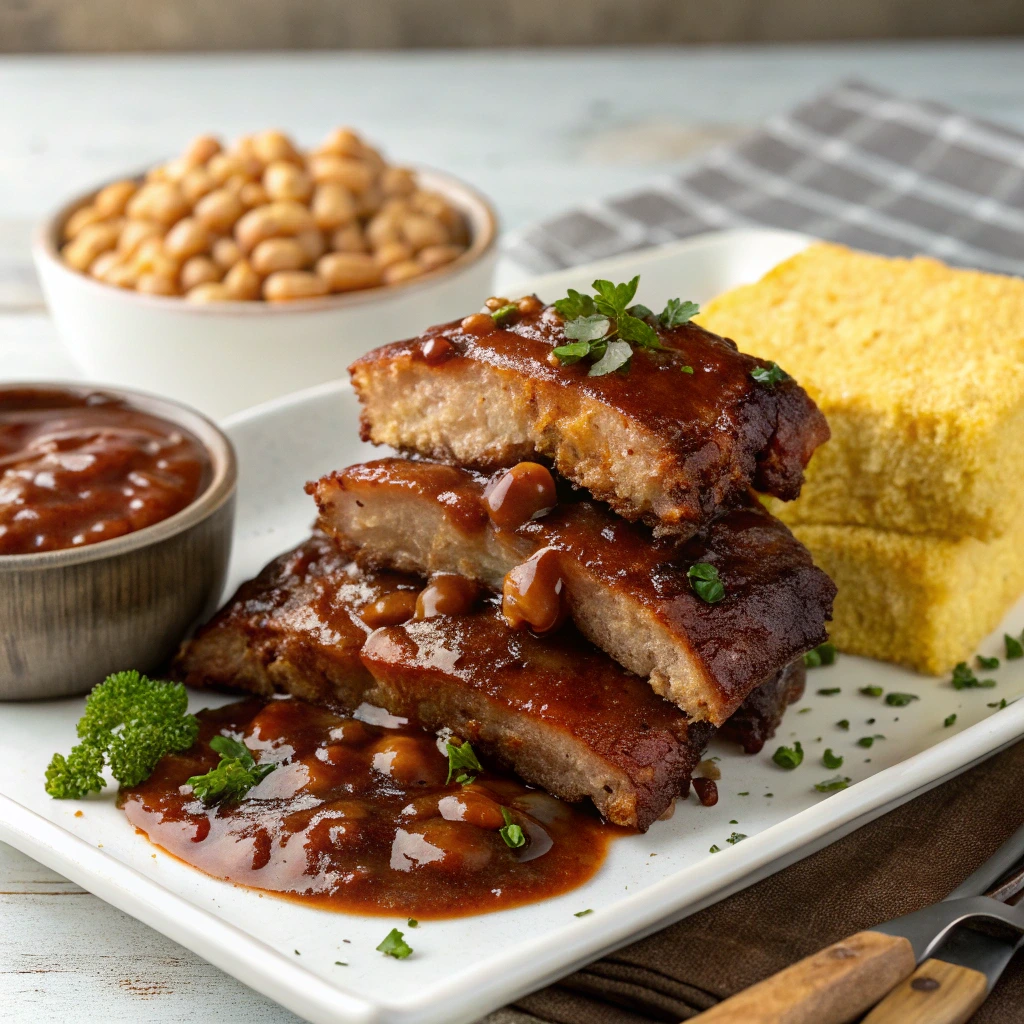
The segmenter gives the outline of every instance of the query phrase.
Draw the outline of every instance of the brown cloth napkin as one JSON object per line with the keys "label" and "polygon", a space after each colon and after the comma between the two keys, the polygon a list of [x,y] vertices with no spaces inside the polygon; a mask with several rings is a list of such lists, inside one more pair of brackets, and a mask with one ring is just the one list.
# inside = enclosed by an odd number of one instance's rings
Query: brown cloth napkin
{"label": "brown cloth napkin", "polygon": [[[992,854],[1024,822],[1024,745],[1023,741],[960,776],[893,811],[787,869],[677,923],[487,1017],[485,1024],[624,1024],[686,1020],[736,992],[831,943],[860,930],[940,900]],[[973,1024],[1020,1024],[1024,1019],[1024,954],[1011,963],[993,993],[973,1019]]]}

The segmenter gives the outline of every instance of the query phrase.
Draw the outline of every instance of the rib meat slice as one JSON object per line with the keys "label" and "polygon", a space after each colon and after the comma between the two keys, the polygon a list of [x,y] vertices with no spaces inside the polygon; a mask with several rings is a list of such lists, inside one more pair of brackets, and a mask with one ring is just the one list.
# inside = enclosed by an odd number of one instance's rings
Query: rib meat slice
{"label": "rib meat slice", "polygon": [[538,457],[549,459],[563,477],[611,505],[623,518],[646,521],[656,532],[687,536],[710,521],[721,507],[743,502],[749,485],[787,500],[799,495],[804,469],[813,451],[830,436],[826,420],[802,388],[788,377],[772,385],[756,382],[750,374],[767,363],[738,351],[735,344],[692,323],[673,329],[657,328],[663,351],[635,351],[627,371],[588,377],[589,363],[551,365],[552,348],[566,344],[563,319],[552,306],[527,314],[516,313],[482,336],[463,329],[458,321],[432,328],[421,337],[380,347],[355,361],[349,369],[362,406],[362,439],[485,471]]}
{"label": "rib meat slice", "polygon": [[[691,772],[713,730],[707,723],[689,724],[683,714],[580,637],[571,626],[546,639],[509,629],[491,601],[466,616],[442,616],[369,631],[359,613],[390,591],[421,588],[423,580],[388,572],[363,571],[348,561],[320,534],[269,564],[256,579],[245,584],[218,615],[185,644],[175,663],[175,673],[191,685],[235,689],[266,695],[279,691],[352,710],[362,705],[376,706],[432,729],[447,728],[468,739],[484,758],[501,763],[566,800],[590,797],[605,816],[616,823],[644,830],[686,790]],[[765,687],[765,696],[749,715],[770,735],[787,704],[802,693],[803,667],[798,661]]]}
{"label": "rib meat slice", "polygon": [[[499,592],[508,572],[546,547],[557,551],[569,610],[583,635],[684,710],[695,721],[725,722],[754,688],[776,674],[795,657],[824,641],[835,587],[789,530],[755,501],[723,515],[703,533],[682,544],[670,538],[653,539],[648,528],[622,520],[602,504],[587,500],[563,500],[548,514],[514,529],[498,529],[489,521],[483,497],[487,479],[476,473],[437,463],[384,459],[338,471],[309,486],[321,510],[320,522],[342,548],[366,566],[424,573],[450,572],[468,576]],[[726,589],[723,601],[707,604],[693,591],[687,572],[697,562],[715,566]]]}

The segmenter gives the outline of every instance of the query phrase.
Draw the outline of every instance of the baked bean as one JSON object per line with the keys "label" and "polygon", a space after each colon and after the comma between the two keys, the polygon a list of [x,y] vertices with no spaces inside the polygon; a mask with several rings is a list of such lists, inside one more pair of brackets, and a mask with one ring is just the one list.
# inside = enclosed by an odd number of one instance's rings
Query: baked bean
{"label": "baked bean", "polygon": [[406,243],[399,241],[393,241],[382,244],[374,251],[374,258],[382,271],[393,264],[410,261],[413,255],[411,248]]}
{"label": "baked bean", "polygon": [[216,187],[216,183],[204,167],[198,167],[188,172],[181,182],[179,187],[186,201],[193,206],[204,196]]}
{"label": "baked bean", "polygon": [[359,614],[363,622],[371,629],[401,624],[414,616],[416,609],[418,597],[415,591],[398,590],[385,595],[362,609]]}
{"label": "baked bean", "polygon": [[448,765],[432,742],[419,740],[409,736],[383,737],[368,749],[374,770],[404,785],[438,785],[444,783],[448,772]]}
{"label": "baked bean", "polygon": [[172,296],[178,294],[178,288],[173,278],[162,274],[148,273],[139,275],[134,287],[138,292],[155,295]]}
{"label": "baked bean", "polygon": [[366,253],[369,248],[361,227],[357,224],[352,224],[336,229],[330,236],[330,248],[336,252]]}
{"label": "baked bean", "polygon": [[417,254],[417,261],[425,271],[433,270],[451,262],[460,256],[464,250],[463,247],[448,243],[450,244],[430,246],[423,249]]}
{"label": "baked bean", "polygon": [[213,282],[219,282],[223,276],[224,270],[207,255],[196,255],[186,260],[183,265],[179,275],[181,287],[185,292],[202,284]]}
{"label": "baked bean", "polygon": [[523,461],[514,466],[492,481],[485,489],[484,498],[489,518],[500,529],[514,530],[545,513],[557,504],[557,494],[554,480],[550,471],[544,466],[534,462]]}
{"label": "baked bean", "polygon": [[136,288],[142,277],[133,265],[123,262],[119,262],[108,269],[103,278],[104,282],[113,286],[126,289]]}
{"label": "baked bean", "polygon": [[420,620],[432,618],[441,615],[464,615],[471,611],[479,599],[481,591],[480,586],[474,581],[460,575],[444,573],[434,576],[416,598],[415,619]]}
{"label": "baked bean", "polygon": [[388,197],[401,196],[411,196],[416,190],[415,175],[409,168],[389,167],[382,172],[380,183],[383,194]]}
{"label": "baked bean", "polygon": [[162,238],[150,238],[142,242],[138,247],[132,258],[132,264],[138,274],[150,272],[172,276],[177,274],[180,262],[165,252]]}
{"label": "baked bean", "polygon": [[313,190],[313,183],[308,173],[296,164],[283,160],[277,160],[266,167],[262,179],[263,187],[272,200],[291,200],[301,202],[308,200]]}
{"label": "baked bean", "polygon": [[510,304],[509,298],[492,296],[485,300],[484,304],[485,308],[493,313],[494,312]]}
{"label": "baked bean", "polygon": [[91,224],[81,229],[74,240],[62,249],[62,257],[77,270],[85,272],[98,256],[115,247],[118,239],[118,227],[113,224],[101,222]]}
{"label": "baked bean", "polygon": [[516,305],[519,312],[525,315],[534,315],[539,313],[543,310],[544,305],[538,297],[534,295],[528,295],[522,297],[517,301]]}
{"label": "baked bean", "polygon": [[504,579],[502,610],[504,618],[513,629],[528,626],[538,634],[548,633],[558,628],[567,616],[564,581],[562,577],[560,555],[555,549],[546,546],[525,562],[511,570]]}
{"label": "baked bean", "polygon": [[269,301],[291,301],[322,296],[328,294],[328,286],[324,279],[315,273],[304,271],[279,271],[269,276],[263,283],[263,297]]}
{"label": "baked bean", "polygon": [[166,230],[165,226],[155,221],[141,220],[128,220],[125,225],[119,237],[117,247],[119,252],[126,256],[133,254],[138,248],[141,243],[151,238],[162,238]]}
{"label": "baked bean", "polygon": [[265,166],[278,161],[288,161],[301,165],[302,159],[290,139],[281,131],[272,129],[259,132],[252,137],[252,152]]}
{"label": "baked bean", "polygon": [[260,241],[269,238],[285,236],[292,236],[315,226],[311,213],[307,208],[298,203],[290,201],[278,201],[254,209],[245,214],[235,226],[234,237],[244,252],[251,252]]}
{"label": "baked bean", "polygon": [[186,149],[183,158],[187,164],[194,168],[206,163],[213,157],[221,152],[221,145],[218,139],[209,135],[201,135],[193,139]]}
{"label": "baked bean", "polygon": [[188,291],[185,296],[188,301],[199,303],[230,301],[233,297],[223,283],[209,282],[198,286]]}
{"label": "baked bean", "polygon": [[430,845],[442,851],[444,855],[437,859],[423,862],[420,868],[432,872],[440,871],[460,876],[466,873],[482,870],[492,858],[494,850],[485,831],[463,822],[447,821],[441,817],[410,825],[410,831],[419,832]]}
{"label": "baked bean", "polygon": [[163,175],[160,180],[167,182],[179,183],[191,169],[191,165],[184,158],[180,157],[166,163],[163,168]]}
{"label": "baked bean", "polygon": [[410,214],[401,220],[400,226],[402,234],[406,242],[416,251],[429,246],[444,244],[448,242],[448,232],[438,219],[424,214]]}
{"label": "baked bean", "polygon": [[111,184],[105,187],[97,194],[93,204],[96,210],[106,217],[119,215],[123,213],[128,202],[139,186],[133,181],[123,180]]}
{"label": "baked bean", "polygon": [[371,246],[376,249],[388,243],[403,241],[399,222],[397,216],[380,213],[370,220],[365,229],[365,235]]}
{"label": "baked bean", "polygon": [[375,287],[381,283],[381,269],[373,257],[362,253],[334,252],[323,256],[316,264],[316,272],[327,284],[331,291],[340,292]]}
{"label": "baked bean", "polygon": [[324,231],[330,231],[354,221],[357,215],[356,202],[350,190],[345,186],[337,182],[326,182],[318,184],[313,195],[311,210],[317,227]]}
{"label": "baked bean", "polygon": [[305,251],[307,266],[314,263],[325,253],[326,245],[322,232],[315,228],[311,228],[295,234],[294,241]]}
{"label": "baked bean", "polygon": [[88,272],[91,276],[102,279],[107,271],[108,271],[115,265],[121,262],[122,256],[115,250],[110,250],[97,257],[89,266]]}
{"label": "baked bean", "polygon": [[483,792],[481,787],[474,785],[467,785],[459,794],[442,797],[438,802],[438,811],[444,819],[452,821],[463,821],[488,831],[496,831],[505,825],[501,805]]}
{"label": "baked bean", "polygon": [[242,251],[232,237],[226,237],[215,240],[211,252],[213,260],[223,269],[227,270],[243,259]]}
{"label": "baked bean", "polygon": [[370,187],[374,177],[373,171],[367,164],[360,160],[331,153],[313,154],[309,160],[309,169],[314,181],[318,183],[329,182],[336,182],[344,185],[356,194],[360,194]]}
{"label": "baked bean", "polygon": [[330,153],[346,156],[358,156],[362,154],[364,147],[358,136],[351,128],[341,127],[331,131],[321,144],[317,152]]}
{"label": "baked bean", "polygon": [[168,182],[155,182],[146,184],[135,193],[127,204],[126,213],[133,219],[142,219],[155,221],[167,225],[173,224],[189,212],[189,205],[176,185]]}
{"label": "baked bean", "polygon": [[298,270],[306,266],[308,261],[306,252],[296,240],[291,238],[268,238],[256,245],[251,254],[250,261],[254,270],[260,275],[268,275],[277,271]]}
{"label": "baked bean", "polygon": [[194,216],[210,231],[225,232],[231,229],[237,221],[246,211],[246,207],[240,197],[225,189],[216,189],[203,196],[195,205]]}
{"label": "baked bean", "polygon": [[356,195],[357,213],[359,217],[365,219],[373,217],[381,208],[384,201],[383,194],[376,184],[372,184],[364,191]]}
{"label": "baked bean", "polygon": [[178,259],[183,260],[195,255],[209,251],[212,242],[209,230],[197,219],[192,217],[186,217],[179,221],[168,231],[163,243],[165,252],[169,255]]}
{"label": "baked bean", "polygon": [[108,217],[96,204],[82,207],[70,215],[64,226],[63,236],[66,241],[75,239],[81,232],[85,228],[103,221]]}
{"label": "baked bean", "polygon": [[260,298],[262,280],[247,259],[241,259],[227,271],[222,282],[233,299],[240,301],[251,301]]}
{"label": "baked bean", "polygon": [[495,328],[494,318],[488,313],[474,313],[466,317],[461,321],[460,326],[462,330],[468,333],[478,335],[484,335],[492,332]]}
{"label": "baked bean", "polygon": [[426,271],[416,260],[409,259],[391,264],[384,269],[382,276],[385,284],[390,285],[401,283],[422,275]]}
{"label": "baked bean", "polygon": [[233,154],[219,153],[210,160],[207,166],[207,172],[217,185],[222,185],[235,176],[251,181],[261,173],[262,168],[258,161],[254,164],[246,161]]}
{"label": "baked bean", "polygon": [[[246,207],[251,209],[270,203],[270,197],[260,182],[240,182],[236,192],[239,198]],[[234,180],[230,178],[229,183]]]}

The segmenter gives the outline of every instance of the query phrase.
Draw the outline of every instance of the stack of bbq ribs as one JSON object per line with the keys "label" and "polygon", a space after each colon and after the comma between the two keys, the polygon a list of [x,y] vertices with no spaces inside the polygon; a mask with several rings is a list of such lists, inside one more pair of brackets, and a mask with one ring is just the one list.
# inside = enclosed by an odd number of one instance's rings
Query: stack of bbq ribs
{"label": "stack of bbq ribs", "polygon": [[809,456],[829,435],[823,416],[796,382],[691,322],[668,328],[652,315],[661,348],[637,350],[624,368],[596,377],[587,361],[570,362],[553,355],[566,341],[564,316],[531,295],[514,304],[491,299],[484,311],[368,353],[349,369],[362,406],[362,437],[405,454],[338,470],[307,486],[320,511],[313,538],[272,562],[184,646],[176,672],[192,685],[287,694],[353,711],[374,707],[471,742],[477,754],[566,800],[591,799],[605,819],[644,831],[685,792],[714,730],[757,752],[805,685],[802,654],[824,641],[835,588],[788,529],[765,510],[754,492],[796,498]]}

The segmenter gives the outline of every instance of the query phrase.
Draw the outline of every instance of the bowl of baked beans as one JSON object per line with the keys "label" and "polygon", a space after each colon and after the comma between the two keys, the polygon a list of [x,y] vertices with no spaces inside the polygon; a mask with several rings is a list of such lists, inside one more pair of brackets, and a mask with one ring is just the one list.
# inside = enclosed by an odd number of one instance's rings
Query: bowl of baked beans
{"label": "bowl of baked beans", "polygon": [[391,164],[376,148],[350,128],[338,128],[309,149],[279,130],[263,131],[228,142],[207,134],[193,139],[180,156],[138,174],[118,178],[67,202],[41,227],[33,250],[44,293],[63,342],[88,376],[164,394],[219,417],[277,396],[344,375],[348,362],[373,345],[419,333],[427,325],[459,316],[490,290],[496,256],[497,222],[491,204],[472,188],[440,170]]}
{"label": "bowl of baked beans", "polygon": [[0,700],[59,697],[85,692],[113,672],[128,669],[161,671],[190,627],[215,610],[225,582],[232,537],[237,470],[232,444],[211,420],[182,405],[144,393],[101,385],[33,383],[0,385]]}

